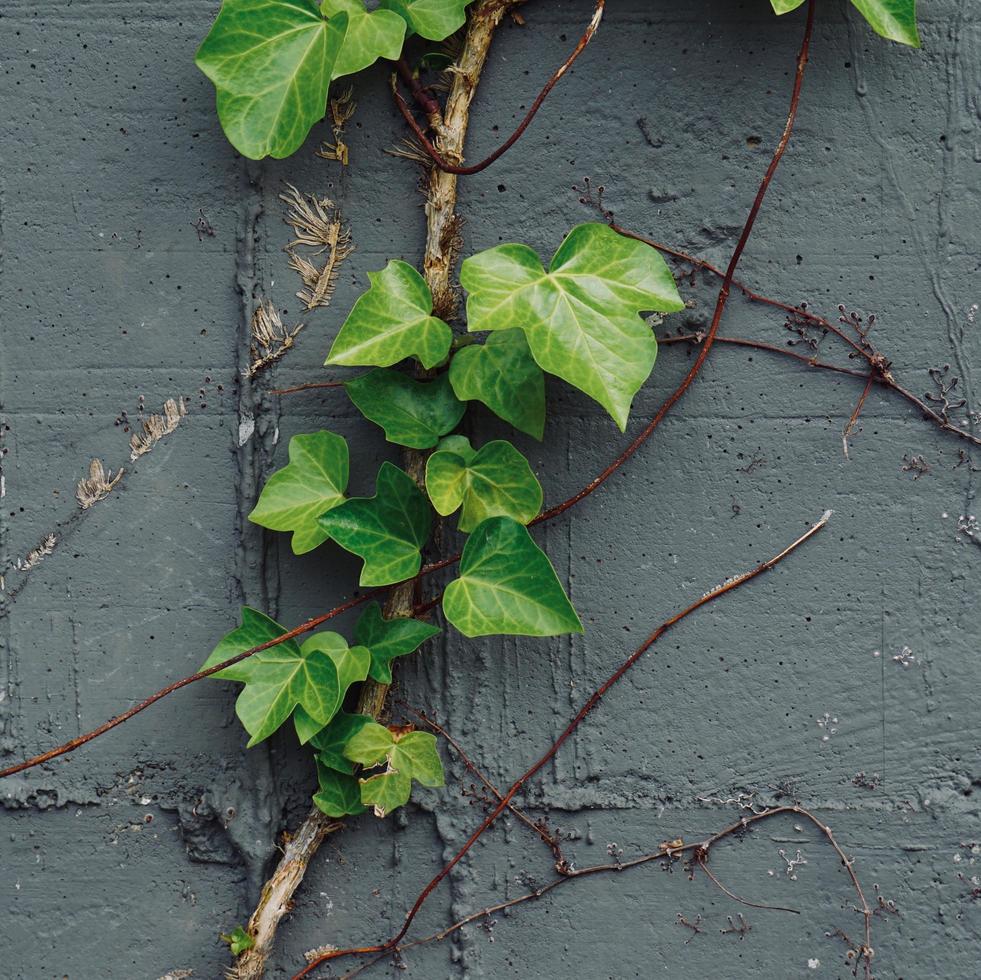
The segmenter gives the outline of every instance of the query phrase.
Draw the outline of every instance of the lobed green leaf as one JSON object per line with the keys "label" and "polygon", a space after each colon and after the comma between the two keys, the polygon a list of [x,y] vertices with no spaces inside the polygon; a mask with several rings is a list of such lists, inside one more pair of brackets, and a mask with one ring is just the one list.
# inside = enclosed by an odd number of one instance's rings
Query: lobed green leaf
{"label": "lobed green leaf", "polygon": [[357,777],[345,773],[323,764],[318,756],[317,765],[319,790],[313,797],[315,805],[325,814],[332,817],[340,817],[359,814],[365,811],[366,807],[361,801],[361,784]]}
{"label": "lobed green leaf", "polygon": [[289,464],[272,475],[266,483],[255,507],[248,517],[252,522],[275,531],[292,531],[292,551],[298,555],[310,552],[329,537],[316,520],[319,516],[344,502],[349,475],[349,460],[347,442],[341,437],[327,431],[292,436],[289,445]]}
{"label": "lobed green leaf", "polygon": [[465,24],[465,9],[473,0],[381,0],[380,8],[397,12],[406,22],[410,31],[430,40],[439,41],[448,37]]}
{"label": "lobed green leaf", "polygon": [[387,441],[417,449],[434,447],[441,437],[457,426],[465,411],[465,404],[457,399],[445,374],[429,382],[417,381],[398,371],[380,368],[346,383],[345,388],[352,401],[366,418],[383,428]]}
{"label": "lobed green leaf", "polygon": [[499,634],[546,636],[583,631],[582,625],[547,557],[535,544],[526,528],[508,517],[497,517],[484,521],[469,538],[462,554],[459,577],[446,588],[443,600],[443,611],[447,618],[460,632],[469,637]]}
{"label": "lobed green leaf", "polygon": [[459,280],[469,294],[467,304],[469,331],[521,328],[526,335],[533,358],[543,370],[562,378],[605,406],[621,430],[625,428],[633,397],[650,374],[657,352],[656,338],[639,313],[647,311],[670,312],[684,308],[668,266],[654,248],[617,234],[605,225],[593,223],[576,226],[564,239],[546,272],[537,254],[526,245],[503,244],[464,260]]}
{"label": "lobed green leaf", "polygon": [[434,507],[441,516],[448,516],[462,506],[459,529],[468,533],[489,517],[506,516],[526,525],[535,518],[541,509],[543,497],[542,489],[526,458],[509,442],[502,440],[491,441],[478,451],[473,450],[468,440],[462,437],[448,437],[426,463],[426,487]]}
{"label": "lobed green leaf", "polygon": [[543,372],[533,358],[524,332],[518,329],[496,331],[490,334],[484,344],[464,347],[455,354],[450,363],[449,378],[457,398],[464,401],[477,400],[514,427],[541,441],[543,435],[545,418],[545,389]]}
{"label": "lobed green leaf", "polygon": [[452,330],[444,321],[432,315],[433,301],[429,286],[415,268],[403,261],[391,260],[382,271],[368,273],[370,287],[357,301],[341,328],[329,352],[326,363],[350,366],[364,365],[388,367],[410,356],[416,356],[426,369],[432,368],[447,358],[452,341]]}
{"label": "lobed green leaf", "polygon": [[343,755],[343,751],[348,741],[367,724],[373,722],[369,716],[339,711],[325,728],[316,734],[309,742],[317,752],[318,763],[343,773],[354,774],[355,765]]}
{"label": "lobed green leaf", "polygon": [[[921,46],[916,20],[916,0],[851,0],[852,5],[858,9],[863,16],[877,33],[888,39],[915,47]],[[778,14],[783,14],[796,9],[804,4],[806,0],[771,0],[774,11]]]}
{"label": "lobed green leaf", "polygon": [[355,626],[354,637],[356,643],[368,649],[371,657],[370,676],[379,683],[388,684],[392,682],[391,660],[413,652],[424,642],[440,632],[439,628],[412,618],[402,617],[387,619],[383,617],[381,608],[376,601],[368,605]]}
{"label": "lobed green leaf", "polygon": [[368,11],[363,0],[322,0],[321,13],[329,19],[343,13],[348,17],[347,26],[342,45],[335,62],[332,73],[334,79],[363,70],[380,58],[395,61],[400,57],[406,31],[406,22],[396,12],[383,9]]}
{"label": "lobed green leaf", "polygon": [[364,564],[359,583],[364,586],[387,585],[413,577],[421,566],[421,548],[429,536],[432,515],[426,498],[409,476],[386,460],[378,472],[375,497],[350,499],[318,518],[323,530],[343,548],[363,558]]}

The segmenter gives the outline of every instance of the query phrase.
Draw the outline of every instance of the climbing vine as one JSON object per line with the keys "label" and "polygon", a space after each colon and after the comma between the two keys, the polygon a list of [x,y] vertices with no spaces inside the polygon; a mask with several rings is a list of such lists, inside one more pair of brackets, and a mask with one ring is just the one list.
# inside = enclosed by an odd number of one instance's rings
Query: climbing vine
{"label": "climbing vine", "polygon": [[[506,243],[462,258],[457,281],[467,298],[462,316],[448,279],[460,252],[454,184],[429,187],[427,254],[421,270],[399,259],[368,273],[369,285],[345,317],[326,355],[326,366],[363,369],[341,385],[353,406],[403,452],[402,467],[384,461],[374,475],[374,496],[352,497],[348,442],[326,429],[290,439],[288,464],[267,479],[249,520],[272,531],[289,534],[295,555],[336,546],[361,559],[361,596],[292,630],[249,607],[195,673],[87,735],[0,774],[8,775],[76,748],[178,688],[204,677],[241,684],[234,708],[252,747],[290,723],[300,744],[309,747],[319,783],[312,802],[323,817],[341,818],[369,811],[382,818],[408,802],[414,785],[441,786],[445,778],[434,725],[384,725],[385,697],[395,660],[414,653],[441,631],[429,621],[437,603],[447,626],[468,637],[499,635],[543,637],[582,632],[582,621],[530,527],[563,513],[597,488],[643,444],[696,376],[714,342],[741,342],[717,333],[733,285],[757,301],[781,305],[744,289],[733,276],[794,125],[816,4],[811,0],[787,123],[725,273],[691,259],[723,279],[710,328],[704,336],[664,338],[701,344],[698,356],[684,381],[634,441],[600,475],[570,499],[543,511],[544,491],[528,459],[508,440],[473,441],[457,432],[471,402],[479,402],[515,430],[542,440],[546,421],[545,375],[552,375],[596,401],[625,432],[634,400],[654,369],[659,346],[654,327],[685,307],[661,245],[607,220],[572,227],[547,262],[529,243]],[[384,59],[393,63],[392,89],[433,181],[477,172],[515,144],[546,96],[593,37],[604,12],[603,0],[573,54],[554,74],[519,127],[494,155],[472,168],[461,165],[466,115],[491,34],[513,0],[381,0],[371,7],[358,0],[226,0],[197,53],[197,65],[215,85],[217,115],[230,143],[247,158],[286,157],[298,150],[325,114],[331,83]],[[344,955],[384,953],[404,948],[408,927],[427,896],[504,810],[523,786],[555,753],[601,698],[674,623],[775,565],[826,525],[830,512],[774,558],[714,589],[659,627],[597,690],[546,753],[504,793],[487,783],[494,799],[482,824],[419,896],[401,929],[388,941],[319,955],[298,976]],[[850,0],[876,33],[900,43],[919,46],[914,0]],[[866,388],[843,436],[845,445],[871,386],[879,382],[908,397],[859,326],[857,340],[832,327],[867,362]],[[256,955],[259,975],[272,933],[259,909],[248,930],[238,926],[225,938],[242,963]],[[452,518],[465,540],[461,554],[426,565],[425,553],[441,518]],[[445,111],[426,72],[448,65],[471,89]],[[444,42],[468,23],[472,32],[486,34],[480,55],[465,49],[455,64],[426,42]],[[643,861],[689,853],[706,874],[709,849],[733,827],[699,845],[668,845]],[[848,865],[864,915],[865,937],[855,954],[871,977],[871,908]],[[424,601],[416,588],[425,576],[458,565],[442,594]],[[319,627],[357,605],[364,607],[348,638]],[[610,867],[574,871],[542,828],[528,822],[553,849],[561,882]],[[976,443],[976,436],[951,424],[946,396],[942,415],[917,402],[940,427]],[[791,811],[815,823],[844,858],[830,831],[800,807],[782,807],[753,818]],[[776,14],[790,13],[808,0],[771,0]],[[310,832],[306,860],[333,823]],[[825,324],[808,311],[783,305],[794,317]],[[411,37],[422,51],[411,64],[405,52]],[[857,373],[792,354],[813,366]]]}

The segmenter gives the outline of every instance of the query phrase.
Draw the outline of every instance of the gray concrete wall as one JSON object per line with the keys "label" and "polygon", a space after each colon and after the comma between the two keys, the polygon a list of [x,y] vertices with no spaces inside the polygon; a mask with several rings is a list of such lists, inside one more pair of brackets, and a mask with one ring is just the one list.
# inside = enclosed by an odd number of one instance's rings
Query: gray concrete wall
{"label": "gray concrete wall", "polygon": [[[288,436],[325,425],[351,439],[357,491],[391,447],[331,391],[276,399],[267,389],[321,377],[324,352],[371,269],[420,254],[423,228],[414,166],[384,154],[402,135],[380,68],[359,77],[347,170],[313,156],[314,138],[292,160],[246,166],[218,130],[211,88],[191,61],[217,5],[198,1],[76,0],[47,5],[9,0],[2,7],[0,414],[4,479],[0,539],[7,589],[0,601],[0,765],[62,742],[198,666],[246,600],[293,624],[351,594],[358,562],[330,546],[302,559],[243,521],[266,474],[284,461]],[[957,529],[977,507],[975,462],[896,398],[874,391],[845,461],[840,434],[862,385],[758,353],[718,348],[690,394],[626,470],[568,517],[539,530],[588,627],[581,639],[464,641],[451,632],[398,671],[401,696],[436,713],[498,782],[507,782],[544,749],[588,693],[655,623],[725,577],[774,552],[830,506],[834,525],[783,567],[685,623],[639,664],[533,786],[531,800],[569,833],[576,863],[603,861],[613,843],[627,856],[722,827],[735,811],[699,797],[801,800],[833,825],[870,891],[876,882],[901,911],[875,920],[879,976],[976,978],[981,905],[969,897],[979,838],[980,539]],[[182,691],[74,756],[0,785],[0,977],[155,978],[179,967],[215,979],[227,960],[216,934],[246,919],[281,832],[305,812],[313,774],[288,733],[248,752],[232,710],[234,686],[207,682]],[[876,337],[914,392],[930,390],[927,368],[948,364],[978,411],[981,190],[981,9],[970,0],[924,2],[922,52],[881,42],[838,0],[821,3],[799,126],[742,265],[742,277],[774,296],[834,314],[837,303],[879,315]],[[618,1],[574,73],[560,84],[518,149],[461,188],[466,252],[518,239],[549,253],[569,226],[590,217],[570,188],[589,174],[625,224],[725,264],[783,121],[803,16],[773,17],[766,0]],[[848,977],[843,946],[824,933],[861,930],[843,870],[814,832],[787,819],[717,852],[713,864],[730,888],[756,901],[805,909],[801,916],[738,907],[702,878],[656,868],[575,884],[486,928],[406,955],[409,977]],[[290,976],[308,947],[387,936],[422,885],[474,826],[479,814],[459,792],[468,776],[448,757],[448,789],[420,792],[405,813],[383,823],[363,816],[324,847],[283,930],[273,976]],[[300,318],[278,194],[286,181],[337,199],[356,241],[330,309],[311,314],[293,352],[252,386],[240,386],[254,296],[271,295],[291,324]],[[471,155],[475,160],[508,131],[589,16],[590,0],[528,3],[526,28],[503,27],[475,110]],[[523,829],[505,823],[482,842],[420,916],[423,930],[548,878],[548,855]],[[555,384],[545,444],[522,441],[554,502],[573,491],[626,441],[594,404]],[[149,454],[130,464],[125,421],[183,395],[189,416]],[[94,456],[128,472],[112,495],[79,518],[72,490]],[[691,353],[666,347],[636,406],[636,430],[686,370]],[[784,342],[782,317],[734,297],[723,331]],[[30,574],[10,568],[51,532],[58,545]],[[685,287],[695,325],[707,322],[712,283]],[[931,470],[920,478],[902,469],[905,454],[922,455]],[[752,926],[745,937],[721,932],[740,911]],[[779,850],[807,860],[791,880]],[[697,936],[676,925],[678,913],[705,926]],[[202,212],[216,231],[199,239],[193,224]],[[240,424],[252,415],[256,432],[239,448]],[[478,413],[473,432],[499,431]]]}

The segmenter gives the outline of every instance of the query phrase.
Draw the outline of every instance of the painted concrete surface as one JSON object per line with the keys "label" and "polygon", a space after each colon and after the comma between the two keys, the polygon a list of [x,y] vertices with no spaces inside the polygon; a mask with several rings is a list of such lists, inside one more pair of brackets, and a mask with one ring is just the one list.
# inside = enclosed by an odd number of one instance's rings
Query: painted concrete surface
{"label": "painted concrete surface", "polygon": [[[420,254],[423,230],[414,165],[385,154],[403,135],[380,68],[359,77],[347,169],[313,155],[324,126],[292,160],[252,166],[235,157],[216,126],[210,88],[191,61],[216,5],[99,0],[51,5],[9,0],[0,12],[3,64],[0,392],[4,486],[0,530],[5,589],[0,599],[0,763],[68,739],[198,666],[247,601],[291,625],[351,595],[358,562],[330,546],[302,559],[243,520],[267,474],[283,462],[289,435],[325,426],[350,438],[357,492],[391,448],[332,391],[277,398],[268,389],[322,378],[324,352],[371,269]],[[581,639],[465,641],[451,632],[399,669],[399,696],[437,715],[495,781],[506,783],[545,748],[592,689],[656,623],[718,582],[777,551],[830,506],[834,523],[788,563],[680,626],[636,667],[529,790],[527,804],[564,830],[577,865],[631,857],[676,837],[694,840],[738,818],[740,793],[756,805],[796,799],[832,824],[866,886],[899,907],[875,919],[877,976],[969,979],[981,972],[981,904],[970,896],[979,873],[980,534],[972,523],[981,454],[969,456],[892,395],[873,391],[845,460],[840,437],[862,384],[757,352],[718,348],[685,401],[619,476],[565,518],[537,531],[588,625]],[[206,682],[182,691],[80,752],[0,785],[0,977],[156,978],[181,969],[216,979],[228,961],[217,934],[247,919],[280,835],[305,813],[313,773],[287,734],[249,752],[233,714],[233,685]],[[740,276],[766,294],[835,315],[837,304],[879,317],[874,335],[912,391],[933,390],[927,369],[948,364],[971,411],[981,410],[978,229],[981,225],[981,10],[968,0],[925,3],[922,52],[879,41],[839,2],[822,3],[797,133],[747,250]],[[784,120],[802,16],[773,17],[765,0],[664,4],[619,0],[576,70],[560,84],[518,149],[461,188],[465,252],[516,239],[548,253],[572,224],[594,217],[571,188],[588,175],[624,224],[724,265]],[[575,884],[446,942],[406,953],[405,975],[421,977],[847,977],[846,946],[827,932],[860,932],[843,868],[812,830],[787,818],[717,850],[712,865],[729,888],[753,902],[799,908],[800,916],[736,905],[705,879],[655,866]],[[448,754],[449,782],[386,823],[363,816],[323,847],[286,923],[271,976],[291,976],[310,947],[387,937],[424,883],[476,825],[481,807],[461,792],[472,780]],[[475,110],[470,156],[478,159],[511,127],[588,18],[589,0],[537,1],[501,30]],[[675,385],[694,356],[683,345],[664,347],[625,437],[585,398],[554,384],[545,444],[519,439],[556,502],[600,470]],[[338,201],[356,242],[330,308],[303,316],[281,248],[289,238],[278,196],[286,181]],[[420,934],[549,879],[549,854],[523,828],[504,821],[455,872],[419,918]],[[279,365],[245,385],[249,315],[261,295],[306,329]],[[189,413],[152,451],[131,462],[126,427],[182,396]],[[722,331],[784,344],[789,336],[780,315],[734,296]],[[94,457],[126,474],[107,499],[80,513],[73,490]],[[692,309],[662,329],[705,327],[715,283],[684,280]],[[472,433],[505,432],[479,412]],[[387,961],[373,975],[404,975]]]}

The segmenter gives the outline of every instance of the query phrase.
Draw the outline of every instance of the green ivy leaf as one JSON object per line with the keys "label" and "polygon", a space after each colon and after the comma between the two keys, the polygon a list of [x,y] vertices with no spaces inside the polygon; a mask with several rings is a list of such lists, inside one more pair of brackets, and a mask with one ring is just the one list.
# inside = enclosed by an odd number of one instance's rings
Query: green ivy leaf
{"label": "green ivy leaf", "polygon": [[245,156],[255,159],[270,155],[279,159],[288,156],[301,146],[312,126],[324,116],[328,87],[347,27],[347,15],[342,13],[326,21],[314,0],[224,0],[220,13],[194,58],[199,68],[216,86],[218,115],[228,140]]}
{"label": "green ivy leaf", "polygon": [[[237,681],[246,685],[236,700],[236,714],[251,737],[247,746],[252,747],[276,731],[296,708],[295,726],[303,742],[322,729],[339,709],[348,685],[366,677],[371,656],[365,648],[349,649],[342,637],[333,633],[319,633],[309,638],[301,645],[291,638],[212,675],[216,679]],[[242,625],[225,636],[202,667],[206,669],[247,650],[282,636],[287,630],[257,610],[243,607]]]}
{"label": "green ivy leaf", "polygon": [[415,355],[428,370],[447,358],[452,341],[452,330],[444,321],[432,315],[433,303],[431,290],[417,270],[406,262],[392,259],[382,271],[368,273],[370,287],[357,301],[341,328],[330,350],[326,363],[351,366],[364,365],[387,367]]}
{"label": "green ivy leaf", "polygon": [[432,515],[426,498],[409,476],[388,461],[382,464],[377,477],[375,496],[370,498],[353,498],[318,518],[322,527],[340,546],[365,559],[359,583],[363,586],[380,586],[402,581],[416,575],[421,565],[421,548],[429,536]]}
{"label": "green ivy leaf", "polygon": [[386,763],[386,771],[361,780],[361,802],[374,808],[375,816],[382,817],[409,800],[412,779],[426,786],[434,787],[443,785],[444,779],[442,764],[436,746],[436,739],[432,734],[418,731],[396,732],[376,723],[369,723],[349,740],[345,749],[345,757],[368,768]]}
{"label": "green ivy leaf", "polygon": [[[316,634],[302,644],[301,651],[305,654],[316,648],[326,653],[333,663],[336,671],[333,687],[327,685],[319,692],[331,720],[340,709],[350,685],[366,680],[371,660],[369,651],[361,645],[349,648],[343,637],[330,631]],[[317,716],[311,714],[301,705],[294,711],[294,725],[301,744],[307,743],[323,730],[325,723]]]}
{"label": "green ivy leaf", "polygon": [[525,527],[508,517],[496,517],[483,522],[468,539],[461,558],[460,577],[445,588],[443,610],[447,618],[460,632],[469,637],[499,634],[546,636],[583,631],[582,625],[547,557],[536,545]]}
{"label": "green ivy leaf", "polygon": [[381,0],[380,7],[397,12],[404,18],[410,30],[429,40],[440,41],[457,31],[465,22],[465,9],[473,0]]}
{"label": "green ivy leaf", "polygon": [[248,517],[252,522],[275,531],[293,531],[292,550],[298,555],[310,552],[329,537],[316,521],[319,516],[342,503],[349,476],[348,446],[343,438],[327,431],[292,436],[289,445],[289,464],[272,475],[265,485],[256,506]]}
{"label": "green ivy leaf", "polygon": [[220,934],[219,938],[229,945],[230,951],[233,956],[239,956],[246,951],[253,948],[255,944],[254,938],[239,924],[228,934]]}
{"label": "green ivy leaf", "polygon": [[528,524],[540,511],[543,498],[542,489],[526,458],[509,442],[502,440],[492,441],[475,452],[468,441],[459,437],[451,437],[428,459],[426,470],[426,487],[435,510],[442,516],[448,516],[463,505],[458,529],[468,533],[489,517],[507,516],[522,524]]}
{"label": "green ivy leaf", "polygon": [[384,619],[379,603],[373,602],[368,605],[355,626],[354,637],[356,643],[368,649],[371,657],[370,676],[379,683],[388,684],[392,682],[391,660],[413,652],[424,642],[440,632],[439,628],[412,618],[403,617]]}
{"label": "green ivy leaf", "polygon": [[318,762],[323,765],[343,773],[354,774],[355,765],[343,755],[343,750],[350,738],[373,720],[367,715],[355,714],[339,711],[327,726],[322,729],[310,741],[311,746],[316,749]]}
{"label": "green ivy leaf", "polygon": [[449,378],[457,398],[464,401],[477,400],[514,427],[541,441],[543,435],[545,418],[545,389],[543,372],[532,356],[524,332],[518,329],[496,331],[490,334],[484,344],[464,347],[454,355],[449,368]]}
{"label": "green ivy leaf", "polygon": [[430,382],[417,381],[398,371],[380,368],[345,383],[345,388],[352,401],[366,418],[383,428],[387,441],[417,449],[434,447],[441,437],[457,426],[465,411],[465,404],[456,399],[446,373]]}
{"label": "green ivy leaf", "polygon": [[526,334],[533,357],[544,371],[557,375],[595,399],[608,410],[621,430],[625,429],[632,399],[652,371],[657,349],[655,336],[639,314],[644,311],[673,312],[684,308],[672,276],[662,257],[652,247],[617,234],[605,225],[594,223],[578,225],[564,238],[546,273],[537,254],[526,245],[504,244],[470,257],[462,264],[460,280],[469,293],[467,307],[469,331],[521,328]]}
{"label": "green ivy leaf", "polygon": [[400,57],[406,30],[405,20],[396,13],[388,10],[376,10],[369,12],[365,7],[364,0],[323,0],[321,7],[322,14],[330,19],[343,12],[348,18],[347,29],[332,72],[333,79],[363,70],[380,58],[396,61]]}
{"label": "green ivy leaf", "polygon": [[[916,21],[915,0],[850,0],[878,34],[894,41],[916,47],[921,46]],[[799,8],[806,0],[771,0],[773,8],[777,14],[783,14]]]}
{"label": "green ivy leaf", "polygon": [[355,776],[341,772],[322,763],[318,756],[317,765],[319,789],[313,798],[315,804],[322,812],[331,817],[340,817],[359,814],[367,810],[361,801],[361,783]]}
{"label": "green ivy leaf", "polygon": [[915,47],[921,44],[916,21],[916,0],[851,0],[852,4],[857,8],[872,27],[875,32],[888,39]]}

